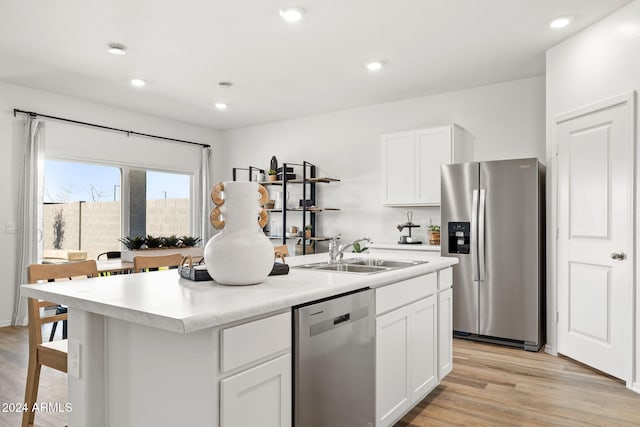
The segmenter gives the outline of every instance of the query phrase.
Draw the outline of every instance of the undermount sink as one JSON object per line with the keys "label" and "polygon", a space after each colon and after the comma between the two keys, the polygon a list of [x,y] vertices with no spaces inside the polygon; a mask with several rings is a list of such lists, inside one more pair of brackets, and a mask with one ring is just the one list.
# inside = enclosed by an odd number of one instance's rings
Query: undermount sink
{"label": "undermount sink", "polygon": [[336,263],[321,262],[294,266],[294,268],[309,269],[324,271],[329,271],[353,273],[366,274],[376,273],[409,267],[429,262],[427,261],[405,261],[368,258],[349,258]]}
{"label": "undermount sink", "polygon": [[319,270],[326,270],[343,272],[364,273],[372,273],[376,272],[385,271],[389,269],[382,267],[371,266],[365,265],[356,265],[340,263],[341,264],[326,264],[325,262],[324,266],[318,266],[310,267]]}
{"label": "undermount sink", "polygon": [[393,269],[407,267],[424,263],[426,263],[429,261],[413,261],[405,260],[407,261],[392,260],[369,258],[354,258],[350,259],[346,259],[341,262],[351,265],[373,266],[376,267],[385,267]]}

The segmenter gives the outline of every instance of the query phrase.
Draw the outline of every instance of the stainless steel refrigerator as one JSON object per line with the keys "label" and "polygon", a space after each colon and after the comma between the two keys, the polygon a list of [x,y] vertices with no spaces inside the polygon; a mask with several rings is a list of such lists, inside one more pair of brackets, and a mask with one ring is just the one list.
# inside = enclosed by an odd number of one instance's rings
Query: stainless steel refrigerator
{"label": "stainless steel refrigerator", "polygon": [[453,267],[453,327],[455,336],[522,347],[526,350],[538,351],[544,342],[545,316],[545,278],[544,167],[534,158],[445,165],[441,166],[441,256],[459,258],[459,264]]}

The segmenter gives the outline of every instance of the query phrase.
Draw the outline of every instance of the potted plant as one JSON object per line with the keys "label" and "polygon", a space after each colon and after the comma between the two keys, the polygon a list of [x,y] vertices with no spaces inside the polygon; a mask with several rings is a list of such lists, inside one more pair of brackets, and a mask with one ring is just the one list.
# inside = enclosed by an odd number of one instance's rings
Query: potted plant
{"label": "potted plant", "polygon": [[119,239],[120,242],[129,250],[134,250],[141,249],[142,247],[145,243],[145,238],[141,236],[136,236],[134,237],[127,237]]}
{"label": "potted plant", "polygon": [[201,237],[183,236],[179,238],[176,235],[157,237],[149,235],[146,238],[141,236],[120,238],[119,241],[127,248],[121,252],[122,261],[133,262],[134,255],[151,256],[168,255],[178,253],[184,256],[189,255],[193,257],[202,257],[204,253],[204,246],[199,246],[201,243]]}
{"label": "potted plant", "polygon": [[277,179],[277,171],[274,169],[269,169],[268,174],[268,180],[271,181],[276,181]]}
{"label": "potted plant", "polygon": [[357,253],[362,253],[368,250],[368,247],[361,246],[359,242],[357,242],[353,244],[353,248],[352,252]]}
{"label": "potted plant", "polygon": [[438,225],[429,225],[428,228],[427,234],[428,236],[429,244],[434,245],[440,245],[440,226]]}
{"label": "potted plant", "polygon": [[307,224],[305,227],[305,238],[310,238],[311,236],[312,230],[313,228],[311,224]]}

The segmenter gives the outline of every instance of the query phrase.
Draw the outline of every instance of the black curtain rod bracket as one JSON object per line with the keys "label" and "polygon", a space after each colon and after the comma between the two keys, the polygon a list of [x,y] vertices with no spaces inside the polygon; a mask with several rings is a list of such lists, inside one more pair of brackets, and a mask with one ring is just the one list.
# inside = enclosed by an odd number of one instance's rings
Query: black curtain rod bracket
{"label": "black curtain rod bracket", "polygon": [[90,123],[59,117],[28,111],[17,109],[12,110],[15,118],[18,113],[28,115],[35,118],[40,117],[67,122],[79,125],[114,131],[124,133],[129,137],[133,135],[149,138],[163,140],[173,142],[202,146],[211,148],[209,144],[200,143],[172,138],[138,132]]}

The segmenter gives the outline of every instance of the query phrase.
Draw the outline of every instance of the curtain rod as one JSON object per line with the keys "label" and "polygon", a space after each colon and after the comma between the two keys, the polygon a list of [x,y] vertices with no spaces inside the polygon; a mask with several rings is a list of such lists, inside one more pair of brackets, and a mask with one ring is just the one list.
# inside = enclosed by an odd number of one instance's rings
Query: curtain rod
{"label": "curtain rod", "polygon": [[204,147],[210,147],[209,144],[200,143],[166,137],[143,133],[106,126],[59,117],[28,111],[18,109],[14,109],[13,112],[14,118],[19,113],[31,116],[32,117],[41,117],[61,121],[108,130],[125,133],[129,136],[133,135],[162,140],[181,143],[197,145]]}

